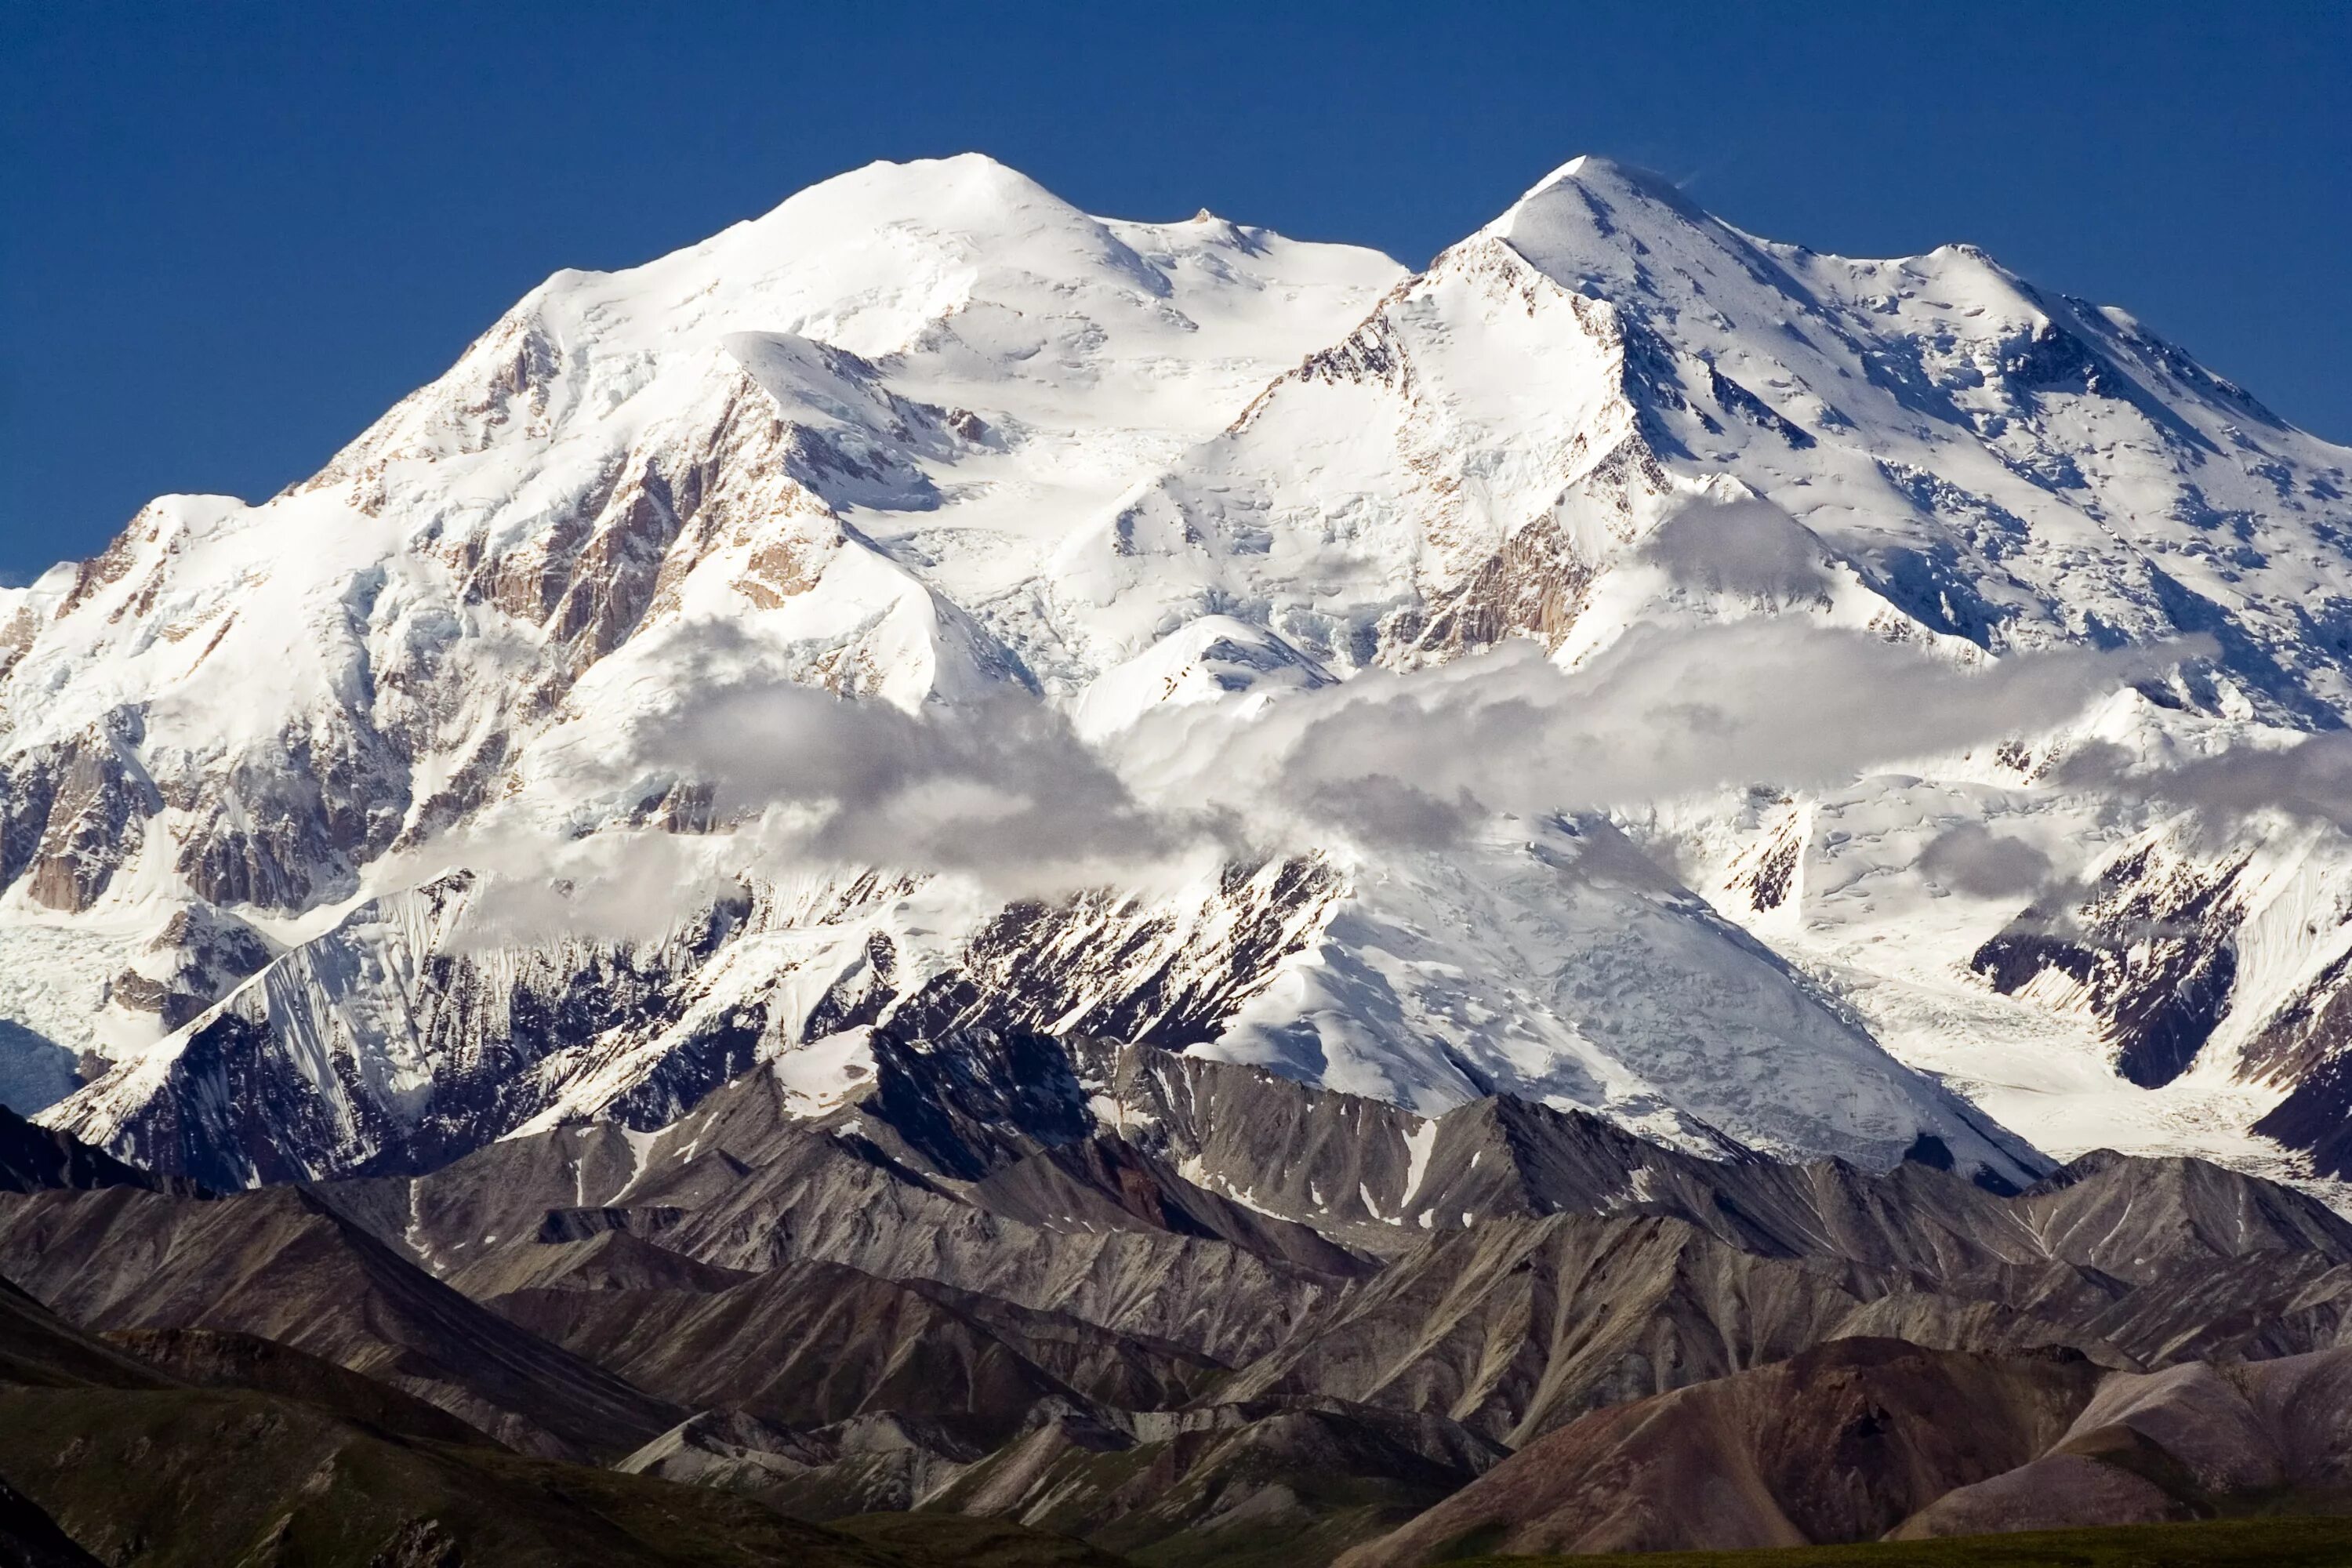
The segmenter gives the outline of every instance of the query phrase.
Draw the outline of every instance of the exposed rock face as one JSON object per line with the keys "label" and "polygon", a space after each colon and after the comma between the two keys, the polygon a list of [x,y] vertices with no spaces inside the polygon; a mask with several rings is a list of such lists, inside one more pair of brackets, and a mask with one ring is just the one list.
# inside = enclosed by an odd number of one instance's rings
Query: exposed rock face
{"label": "exposed rock face", "polygon": [[931,1424],[895,1415],[861,1417],[814,1430],[784,1427],[730,1408],[699,1414],[617,1462],[617,1469],[761,1497],[792,1517],[822,1521],[861,1514],[905,1511],[938,1491],[987,1452]]}
{"label": "exposed rock face", "polygon": [[[0,1458],[26,1503],[109,1561],[165,1515],[205,1447],[256,1421],[256,1493],[220,1500],[217,1561],[258,1560],[261,1531],[364,1529],[362,1562],[656,1560],[681,1477],[748,1552],[885,1562],[730,1492],[822,1519],[883,1506],[1080,1531],[1098,1551],[1408,1561],[1460,1543],[1745,1544],[1965,1528],[1988,1519],[2144,1520],[2343,1487],[2336,1355],[2352,1331],[2352,1227],[2310,1195],[2189,1156],[2210,1147],[2279,1175],[2352,1174],[2352,840],[2290,799],[2200,804],[2199,768],[2295,752],[2352,719],[2352,463],[2113,311],[2040,293],[1971,249],[1855,262],[1753,239],[1640,173],[1579,160],[1423,269],[1229,225],[1095,220],[984,158],[860,171],[646,268],[556,276],[307,482],[264,504],[165,497],[99,556],[0,599],[0,1082],[87,1075],[35,1128],[0,1113],[0,1266],[79,1327],[0,1295]],[[1381,732],[1353,784],[1231,792],[1263,727],[1380,693],[1481,694],[1517,670],[1612,700],[1643,651],[1754,631],[1998,679],[2042,654],[2094,673],[2027,725],[1861,759],[1576,791],[1606,735],[1499,810],[1487,784],[1514,735],[1571,721],[1523,701],[1467,759]],[[963,833],[857,829],[908,770],[829,739],[743,761],[790,727],[698,705],[709,693],[764,693],[951,752],[960,724],[1057,761],[1044,784],[949,767],[917,791]],[[1725,720],[1703,670],[1642,700],[1699,737]],[[464,1442],[450,1422],[539,1458],[628,1459],[595,1482]],[[1703,1507],[1669,1506],[1699,1471],[1732,1479]],[[1044,872],[1066,834],[1087,876]]]}
{"label": "exposed rock face", "polygon": [[1288,1346],[1242,1373],[1233,1392],[1244,1396],[1318,1389],[1394,1410],[1436,1410],[1513,1447],[1588,1409],[1786,1357],[1824,1338],[1862,1300],[1830,1276],[1719,1247],[1677,1221],[1557,1218],[1478,1225],[1405,1258],[1328,1319],[1303,1328]]}
{"label": "exposed rock face", "polygon": [[1138,1556],[1213,1561],[1266,1555],[1316,1562],[1467,1482],[1495,1462],[1498,1451],[1441,1416],[1400,1416],[1329,1400],[1214,1405],[1126,1427],[1061,1414],[962,1472],[934,1496],[933,1509],[1012,1519],[1073,1533]]}
{"label": "exposed rock face", "polygon": [[2232,889],[2247,868],[2244,860],[2214,868],[2183,863],[2153,842],[2137,847],[2105,868],[2095,891],[2060,916],[2032,908],[1977,952],[1971,965],[2003,993],[2016,993],[2056,974],[2078,986],[2100,1016],[2121,1076],[2142,1088],[2159,1088],[2187,1071],[2229,1010],[2239,963],[2233,936],[2246,911]]}
{"label": "exposed rock face", "polygon": [[2352,1372],[2352,1351],[2340,1349],[2252,1364],[2186,1363],[2155,1374],[2102,1371],[2066,1352],[2009,1359],[1932,1352],[1895,1341],[1852,1339],[1830,1342],[1784,1363],[1591,1415],[1529,1446],[1407,1526],[1340,1559],[1349,1568],[1442,1562],[1464,1551],[1585,1552],[1755,1547],[2165,1522],[2243,1509],[2334,1510],[2343,1506],[2352,1448],[2340,1384]]}
{"label": "exposed rock face", "polygon": [[[804,1563],[814,1568],[929,1568],[938,1559],[877,1549],[714,1491],[509,1454],[446,1413],[372,1379],[266,1338],[202,1330],[131,1331],[101,1337],[73,1325],[0,1279],[0,1555],[27,1568],[85,1568],[102,1561],[235,1562],[298,1553],[305,1560],[424,1568],[477,1560],[548,1568],[589,1561],[649,1568],[722,1560]],[[1072,1561],[1057,1543],[1005,1525],[994,1531],[998,1559],[1019,1568]],[[269,1272],[279,1288],[293,1283],[282,1269]]]}
{"label": "exposed rock face", "polygon": [[159,1184],[154,1177],[62,1133],[32,1124],[0,1105],[0,1193],[26,1193],[50,1188],[91,1188],[120,1185],[149,1188]]}
{"label": "exposed rock face", "polygon": [[985,1175],[973,1190],[974,1200],[992,1213],[1048,1229],[1084,1230],[1136,1226],[1221,1240],[1259,1256],[1337,1278],[1370,1270],[1368,1260],[1334,1244],[1310,1225],[1276,1218],[1196,1186],[1161,1159],[1144,1152],[1121,1135],[1101,1133],[1024,1157]]}
{"label": "exposed rock face", "polygon": [[89,908],[108,885],[118,867],[138,850],[143,822],[158,806],[132,752],[139,726],[136,715],[110,716],[110,721],[11,767],[5,792],[21,813],[0,832],[0,845],[14,837],[22,859],[0,867],[11,879],[22,873],[29,900],[51,910],[76,913]]}
{"label": "exposed rock face", "polygon": [[2255,1123],[2254,1131],[2309,1154],[2315,1171],[2342,1180],[2352,1178],[2352,1049],[2338,1048],[2337,1054],[2303,1078],[2278,1106]]}
{"label": "exposed rock face", "polygon": [[1926,1507],[1898,1528],[1897,1539],[1929,1539],[1945,1535],[1981,1535],[2011,1531],[2063,1530],[2102,1526],[2172,1523],[2196,1517],[2192,1511],[2161,1486],[2142,1477],[2136,1464],[2108,1462],[2113,1458],[2139,1458],[2136,1446],[2100,1453],[2054,1452],[2000,1476],[1957,1489]]}
{"label": "exposed rock face", "polygon": [[127,1011],[152,1015],[160,1030],[168,1034],[184,1028],[243,981],[267,966],[275,954],[271,943],[249,924],[210,905],[195,904],[176,911],[150,942],[138,962],[121,971],[109,984],[108,1001]]}
{"label": "exposed rock face", "polygon": [[[2133,1369],[2199,1355],[2278,1355],[2337,1342],[2352,1313],[2352,1226],[2302,1194],[2196,1163],[2091,1158],[2008,1197],[1915,1162],[1881,1179],[1842,1167],[1706,1161],[1634,1139],[1606,1123],[1496,1099],[1428,1122],[1377,1102],[1311,1090],[1261,1071],[1141,1048],[1081,1044],[1058,1058],[1034,1039],[1023,1046],[877,1046],[887,1082],[811,1119],[763,1072],[729,1087],[676,1125],[648,1138],[581,1128],[510,1141],[421,1179],[351,1186],[346,1205],[467,1289],[496,1297],[576,1349],[605,1340],[641,1379],[686,1328],[795,1300],[810,1258],[849,1267],[833,1294],[862,1300],[887,1279],[916,1286],[862,1315],[965,1313],[944,1344],[1001,1342],[1094,1412],[1155,1407],[1171,1384],[1085,1384],[1073,1366],[1142,1367],[1174,1345],[1228,1368],[1219,1398],[1342,1399],[1401,1415],[1440,1413],[1491,1441],[1521,1444],[1591,1409],[1780,1360],[1833,1337],[1891,1333],[1952,1349],[2000,1352],[2072,1345],[2099,1366]],[[1068,1314],[1130,1342],[1110,1362],[1057,1360],[1022,1345],[1038,1314]],[[881,1409],[845,1376],[840,1407],[741,1405],[803,1426]],[[949,1378],[908,1413],[944,1419],[968,1404]],[[967,1072],[992,1050],[1028,1061],[1023,1074]],[[1017,1101],[987,1097],[1012,1081],[1034,1086]]]}

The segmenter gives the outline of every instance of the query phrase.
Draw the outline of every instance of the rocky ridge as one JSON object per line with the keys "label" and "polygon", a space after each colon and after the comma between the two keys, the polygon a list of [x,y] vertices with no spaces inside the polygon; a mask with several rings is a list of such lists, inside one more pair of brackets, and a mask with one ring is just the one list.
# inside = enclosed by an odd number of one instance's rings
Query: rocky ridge
{"label": "rocky ridge", "polygon": [[[1792,1166],[1739,1150],[1708,1160],[1585,1115],[1495,1096],[1432,1121],[1242,1065],[1089,1039],[877,1037],[856,1091],[812,1108],[778,1065],[753,1070],[653,1133],[588,1123],[505,1140],[434,1172],[231,1193],[63,1184],[0,1196],[0,1273],[106,1335],[85,1343],[24,1297],[0,1382],[54,1390],[60,1376],[291,1401],[410,1444],[497,1447],[700,1489],[817,1525],[882,1514],[1040,1531],[1141,1562],[1417,1560],[1455,1540],[1726,1546],[1985,1527],[2000,1497],[2074,1497],[2070,1522],[2204,1516],[2270,1483],[2198,1455],[2163,1410],[2207,1397],[2301,1423],[2352,1337],[2352,1226],[2305,1194],[2200,1162],[2095,1155],[2006,1192],[1967,1180],[1929,1149],[1884,1174],[1833,1162]],[[2345,1445],[2299,1426],[2247,1449],[2322,1504]],[[1654,1490],[1696,1462],[1765,1478],[1722,1518],[1660,1508]],[[0,1453],[0,1475],[79,1531],[94,1518],[59,1479]],[[130,1413],[51,1400],[27,1418],[100,1445]],[[1845,1492],[1804,1468],[1851,1449],[1870,1487]],[[1561,1465],[1598,1480],[1570,1500],[1548,1478]],[[381,1528],[440,1529],[432,1507]],[[2047,1478],[2088,1464],[2102,1489]]]}

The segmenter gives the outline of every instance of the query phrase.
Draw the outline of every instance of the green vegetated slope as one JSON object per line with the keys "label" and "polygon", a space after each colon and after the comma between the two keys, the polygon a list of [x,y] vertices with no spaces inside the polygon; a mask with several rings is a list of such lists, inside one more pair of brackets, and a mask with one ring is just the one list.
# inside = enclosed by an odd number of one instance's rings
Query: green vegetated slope
{"label": "green vegetated slope", "polygon": [[1674,1552],[1599,1557],[1474,1556],[1457,1560],[1460,1568],[1588,1568],[1608,1563],[1645,1568],[2346,1568],[2352,1563],[2352,1518],[2291,1517],[1970,1537],[1906,1542],[1875,1542],[1764,1551]]}

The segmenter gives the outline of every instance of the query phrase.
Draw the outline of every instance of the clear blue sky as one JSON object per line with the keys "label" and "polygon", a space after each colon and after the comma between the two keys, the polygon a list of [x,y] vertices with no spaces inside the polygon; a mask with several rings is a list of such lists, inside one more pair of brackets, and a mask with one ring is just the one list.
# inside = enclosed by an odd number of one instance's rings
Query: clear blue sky
{"label": "clear blue sky", "polygon": [[98,548],[151,493],[203,489],[258,498],[309,472],[554,268],[631,265],[767,208],[803,184],[869,160],[984,150],[1094,212],[1181,216],[1201,206],[1297,235],[1370,243],[1418,265],[1573,153],[1598,151],[1664,171],[1709,209],[1757,232],[1853,254],[1901,254],[1969,238],[2041,283],[2126,307],[2301,425],[2352,442],[2352,5],[999,5],[305,4],[0,0],[0,574],[15,580]]}

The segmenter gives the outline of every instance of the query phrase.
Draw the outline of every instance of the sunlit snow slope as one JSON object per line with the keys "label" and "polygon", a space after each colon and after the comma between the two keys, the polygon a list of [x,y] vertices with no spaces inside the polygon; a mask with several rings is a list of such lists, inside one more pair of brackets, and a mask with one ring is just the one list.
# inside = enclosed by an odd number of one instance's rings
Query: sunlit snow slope
{"label": "sunlit snow slope", "polygon": [[[764,1061],[803,1084],[864,1027],[1079,1030],[1189,1047],[1433,1112],[1498,1088],[1601,1111],[1664,1139],[1888,1164],[1908,1153],[2012,1182],[2091,1144],[2200,1151],[2289,1172],[2351,1173],[2352,856],[2336,829],[2258,802],[2219,814],[2105,781],[2084,757],[2158,766],[2341,727],[2352,609],[2345,451],[2294,429],[2119,313],[2042,295],[1967,247],[1895,262],[1846,261],[1742,236],[1642,174],[1579,159],[1416,275],[1368,250],[1302,243],[1207,216],[1166,225],[1093,219],[981,156],[847,174],[700,245],[620,274],[558,273],[310,480],[265,503],[163,497],[100,556],[0,596],[0,1091],[46,1108],[45,1121],[216,1184],[427,1165],[520,1128],[607,1115],[651,1128]],[[1483,816],[1465,832],[1342,831],[1317,843],[1235,820],[1219,854],[1119,855],[1087,891],[1029,887],[974,845],[835,837],[829,858],[772,854],[773,823],[810,776],[855,799],[857,757],[807,757],[735,709],[666,752],[641,743],[709,692],[784,686],[904,716],[910,734],[1045,724],[1083,784],[1096,747],[1143,794],[1187,777],[1184,746],[1374,681],[1467,669],[1497,647],[1591,671],[1634,641],[1759,620],[1832,629],[1970,670],[2050,650],[2160,650],[2063,721],[1822,784],[1769,777]],[[1420,764],[1403,742],[1381,766],[1410,786]]]}

